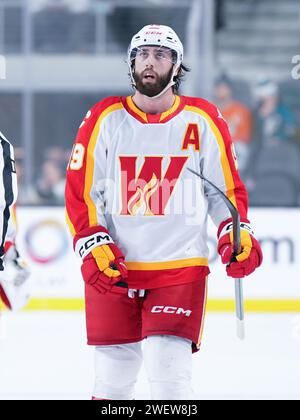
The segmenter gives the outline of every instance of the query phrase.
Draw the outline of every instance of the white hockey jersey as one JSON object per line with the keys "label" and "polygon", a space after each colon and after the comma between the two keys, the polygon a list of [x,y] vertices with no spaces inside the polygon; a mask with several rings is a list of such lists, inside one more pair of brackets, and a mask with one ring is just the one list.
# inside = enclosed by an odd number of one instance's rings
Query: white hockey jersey
{"label": "white hockey jersey", "polygon": [[123,251],[129,272],[129,287],[150,288],[190,282],[208,273],[207,218],[209,214],[217,226],[231,216],[222,200],[198,178],[187,170],[187,167],[201,173],[226,194],[239,210],[242,217],[247,217],[247,193],[238,173],[234,151],[226,123],[216,107],[203,99],[177,96],[171,110],[160,114],[152,115],[144,113],[136,107],[131,97],[109,97],[96,104],[87,114],[79,129],[67,171],[66,198],[67,221],[73,235],[93,226],[105,226],[119,248]]}

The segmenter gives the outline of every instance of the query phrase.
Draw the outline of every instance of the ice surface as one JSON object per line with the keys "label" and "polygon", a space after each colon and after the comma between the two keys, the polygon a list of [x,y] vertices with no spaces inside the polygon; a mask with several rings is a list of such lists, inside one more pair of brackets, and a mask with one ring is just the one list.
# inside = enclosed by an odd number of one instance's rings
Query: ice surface
{"label": "ice surface", "polygon": [[[234,314],[221,314],[207,313],[202,348],[193,358],[194,370],[193,385],[196,399],[300,399],[300,314],[246,314],[246,340],[242,342],[236,338],[236,327]],[[2,316],[2,329],[0,341],[0,399],[90,399],[93,382],[93,348],[86,346],[84,313],[80,312],[28,312],[16,314],[6,313]],[[136,399],[148,399],[150,395],[145,373],[142,369],[136,389]]]}

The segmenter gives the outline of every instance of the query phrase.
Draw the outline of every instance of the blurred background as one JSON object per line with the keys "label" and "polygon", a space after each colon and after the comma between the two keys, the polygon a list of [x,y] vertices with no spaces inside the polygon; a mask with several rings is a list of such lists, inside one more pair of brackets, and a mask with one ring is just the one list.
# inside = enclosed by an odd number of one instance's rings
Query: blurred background
{"label": "blurred background", "polygon": [[[296,0],[112,0],[0,0],[0,129],[15,147],[19,187],[18,214],[19,235],[17,241],[32,270],[33,297],[26,309],[32,311],[82,311],[83,305],[79,263],[73,255],[64,219],[64,189],[66,168],[77,130],[88,109],[105,96],[131,94],[126,61],[126,51],[132,35],[146,24],[157,23],[171,26],[183,41],[185,52],[184,63],[192,69],[181,87],[181,94],[204,97],[218,105],[228,123],[236,149],[241,175],[249,191],[250,212],[265,255],[265,265],[245,283],[246,302],[252,339],[248,352],[243,353],[245,365],[238,368],[242,371],[248,365],[245,381],[230,358],[234,351],[230,346],[222,366],[233,367],[233,372],[222,372],[231,382],[231,388],[219,381],[215,363],[204,353],[204,359],[211,370],[203,373],[209,388],[197,384],[206,396],[250,397],[257,396],[299,397],[300,361],[300,287],[299,283],[300,259],[300,2]],[[212,273],[208,306],[208,322],[216,332],[207,341],[211,354],[219,360],[212,347],[224,347],[225,331],[234,330],[225,314],[233,311],[233,289],[224,275],[224,268],[217,262],[215,232],[211,225],[210,236]],[[57,332],[57,321],[67,331],[72,321],[68,312],[68,317],[40,315],[41,323],[24,314],[22,319],[31,336],[32,327],[41,333],[46,343],[49,337],[43,329],[46,324],[53,335]],[[7,379],[8,394],[0,387],[0,395],[24,395],[24,386],[15,387],[16,374],[11,382]],[[262,372],[259,389],[242,386],[253,382],[253,366]],[[37,378],[28,395],[39,395],[41,378]],[[12,329],[21,329],[18,319],[8,318]],[[67,396],[83,396],[74,385]],[[260,354],[254,344],[258,341],[265,344]],[[56,395],[50,385],[43,395]],[[31,361],[34,350],[29,346],[27,350]],[[66,349],[64,363],[68,363],[69,354]],[[283,358],[291,362],[288,366],[281,363]],[[11,347],[7,344],[6,355],[11,354]],[[219,327],[223,331],[221,337],[216,333]],[[90,384],[87,379],[84,384],[86,391]],[[74,336],[78,333],[73,324]]]}
{"label": "blurred background", "polygon": [[6,58],[6,79],[0,81],[0,127],[16,148],[20,190],[19,203],[27,205],[52,205],[63,204],[63,190],[65,169],[78,126],[88,109],[106,95],[126,95],[131,93],[125,60],[127,47],[133,34],[149,22],[158,22],[172,26],[182,39],[185,49],[185,62],[192,70],[182,88],[181,93],[193,96],[202,96],[217,103],[229,124],[236,147],[242,176],[248,187],[252,206],[300,206],[300,159],[299,155],[300,135],[299,125],[300,117],[300,69],[296,68],[300,60],[300,8],[298,0],[214,0],[150,0],[141,2],[136,0],[0,0],[0,54]]}

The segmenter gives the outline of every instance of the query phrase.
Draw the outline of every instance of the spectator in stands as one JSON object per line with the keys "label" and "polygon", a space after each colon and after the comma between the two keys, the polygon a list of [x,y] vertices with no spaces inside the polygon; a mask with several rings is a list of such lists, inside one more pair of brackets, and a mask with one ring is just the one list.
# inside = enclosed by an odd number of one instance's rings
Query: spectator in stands
{"label": "spectator in stands", "polygon": [[65,171],[69,160],[70,154],[70,149],[66,149],[60,146],[56,145],[57,146],[52,146],[46,149],[44,155],[44,160],[49,160],[57,162],[57,163],[63,171]]}
{"label": "spectator in stands", "polygon": [[31,204],[36,205],[34,204],[39,204],[39,198],[36,191],[34,187],[29,185],[26,186],[24,182],[25,175],[24,164],[24,149],[20,147],[15,147],[15,159],[16,169],[18,184],[18,204],[25,205]]}
{"label": "spectator in stands", "polygon": [[296,120],[291,110],[281,102],[278,85],[270,80],[265,79],[258,82],[254,88],[254,96],[257,103],[257,136],[262,146],[267,146],[289,141],[294,139],[296,132]]}
{"label": "spectator in stands", "polygon": [[234,100],[233,93],[232,82],[226,75],[222,75],[216,80],[214,93],[215,95],[215,101],[228,124],[235,147],[241,176],[245,173],[248,163],[250,151],[250,143],[252,140],[252,112],[248,107],[235,99]]}
{"label": "spectator in stands", "polygon": [[56,161],[52,160],[48,160],[43,163],[41,172],[41,176],[38,180],[36,187],[37,193],[40,199],[40,204],[51,205],[64,205],[64,197],[65,181],[64,172]]}

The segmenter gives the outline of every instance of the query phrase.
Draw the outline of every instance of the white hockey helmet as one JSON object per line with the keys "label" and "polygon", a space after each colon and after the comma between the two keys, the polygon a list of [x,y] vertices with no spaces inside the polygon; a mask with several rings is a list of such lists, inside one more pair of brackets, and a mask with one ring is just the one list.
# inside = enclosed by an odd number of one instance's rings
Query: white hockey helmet
{"label": "white hockey helmet", "polygon": [[164,25],[152,24],[143,27],[138,33],[134,35],[129,46],[127,56],[127,61],[129,68],[130,75],[133,86],[135,86],[135,81],[133,75],[132,62],[135,58],[135,54],[139,48],[146,45],[149,46],[156,46],[170,48],[174,53],[174,66],[171,78],[169,83],[165,89],[157,95],[155,97],[162,95],[167,89],[175,84],[174,77],[183,60],[183,46],[178,36],[173,29],[169,27]]}

